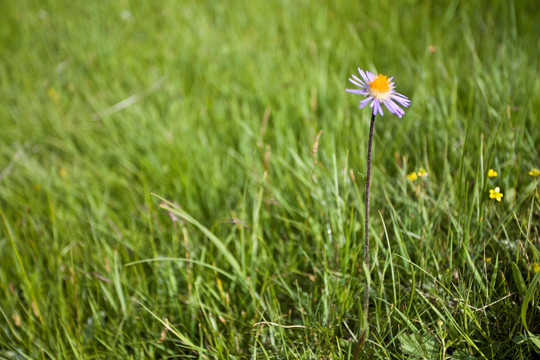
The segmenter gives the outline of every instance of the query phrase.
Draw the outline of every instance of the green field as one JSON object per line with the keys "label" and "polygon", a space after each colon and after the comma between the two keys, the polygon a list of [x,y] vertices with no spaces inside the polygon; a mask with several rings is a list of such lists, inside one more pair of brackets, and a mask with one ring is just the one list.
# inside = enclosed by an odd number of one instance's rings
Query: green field
{"label": "green field", "polygon": [[[540,165],[540,11],[535,1],[386,1],[264,0],[120,1],[0,0],[0,359],[352,359],[363,316],[362,301],[367,274],[363,268],[364,194],[370,110],[357,108],[363,97],[345,92],[358,68],[394,77],[398,91],[413,102],[401,119],[387,111],[376,119],[371,186],[369,339],[361,351],[361,359],[532,359],[540,357],[540,177],[528,174]],[[424,168],[428,174],[413,181],[406,175]],[[489,196],[497,186],[504,195],[500,203]],[[489,168],[498,174],[488,178]]]}

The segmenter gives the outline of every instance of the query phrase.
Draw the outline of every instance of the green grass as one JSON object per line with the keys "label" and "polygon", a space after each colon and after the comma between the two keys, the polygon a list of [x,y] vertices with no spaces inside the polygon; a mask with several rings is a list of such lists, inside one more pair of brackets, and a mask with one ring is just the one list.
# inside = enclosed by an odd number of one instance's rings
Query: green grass
{"label": "green grass", "polygon": [[[538,181],[527,172],[539,166],[540,132],[540,43],[537,5],[529,1],[402,1],[352,2],[330,1],[80,1],[0,1],[0,349],[0,359],[124,359],[163,358],[238,359],[351,359],[362,318],[364,189],[369,109],[358,110],[359,97],[344,91],[358,66],[395,77],[397,89],[413,101],[402,120],[386,112],[375,124],[371,200],[371,278],[370,337],[362,353],[363,358],[428,359],[531,359],[540,355],[539,275],[532,264],[540,262],[540,200]],[[423,166],[429,177],[410,182],[405,175]],[[489,199],[489,189],[499,186],[504,195],[501,203]],[[500,174],[495,178],[486,178],[490,167]],[[321,130],[316,155],[312,150]]]}

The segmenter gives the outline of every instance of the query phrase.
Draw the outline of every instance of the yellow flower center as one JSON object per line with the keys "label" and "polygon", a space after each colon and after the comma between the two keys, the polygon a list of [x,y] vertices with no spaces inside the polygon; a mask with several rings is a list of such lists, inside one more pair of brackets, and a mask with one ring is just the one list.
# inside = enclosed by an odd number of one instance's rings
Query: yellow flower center
{"label": "yellow flower center", "polygon": [[378,99],[383,100],[389,96],[390,92],[390,81],[386,75],[379,74],[373,81],[369,82],[370,88],[370,95]]}

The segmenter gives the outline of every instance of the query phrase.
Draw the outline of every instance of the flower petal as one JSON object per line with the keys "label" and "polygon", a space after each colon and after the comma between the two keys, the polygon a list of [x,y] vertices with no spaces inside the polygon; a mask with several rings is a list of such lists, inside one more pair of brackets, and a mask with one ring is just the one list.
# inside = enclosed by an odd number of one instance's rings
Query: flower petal
{"label": "flower petal", "polygon": [[368,95],[366,91],[363,89],[346,89],[346,92],[362,95]]}
{"label": "flower petal", "polygon": [[373,113],[376,114],[378,111],[381,116],[383,116],[384,115],[383,110],[381,105],[380,100],[376,99],[375,98],[372,104],[373,109]]}
{"label": "flower petal", "polygon": [[372,82],[374,80],[375,76],[374,74],[368,71],[366,71],[366,76],[368,80],[365,82]]}
{"label": "flower petal", "polygon": [[353,78],[349,78],[349,81],[355,85],[361,88],[365,88],[366,84],[365,86],[364,82],[359,79],[355,76],[353,74]]}
{"label": "flower petal", "polygon": [[360,106],[358,107],[362,108],[367,105],[367,104],[373,100],[373,97],[369,97],[365,99],[360,102]]}
{"label": "flower petal", "polygon": [[401,94],[397,93],[398,92],[393,92],[390,96],[391,98],[399,103],[404,106],[407,107],[410,105],[410,100],[406,97]]}
{"label": "flower petal", "polygon": [[385,101],[385,105],[392,113],[396,114],[400,119],[404,114],[404,110],[399,107],[395,102],[390,99],[388,99]]}
{"label": "flower petal", "polygon": [[359,68],[358,67],[359,74],[360,74],[362,78],[366,83],[370,81],[368,77],[364,71]]}
{"label": "flower petal", "polygon": [[360,79],[355,75],[353,73],[352,77],[354,80],[361,84],[362,87],[366,85],[365,84],[364,81]]}

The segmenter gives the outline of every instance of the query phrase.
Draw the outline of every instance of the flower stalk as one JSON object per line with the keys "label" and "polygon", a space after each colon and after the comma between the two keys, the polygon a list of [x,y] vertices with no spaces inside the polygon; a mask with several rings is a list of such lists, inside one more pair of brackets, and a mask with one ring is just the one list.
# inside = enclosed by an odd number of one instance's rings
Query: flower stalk
{"label": "flower stalk", "polygon": [[[370,195],[371,175],[372,147],[374,128],[376,114],[373,112],[371,119],[368,143],[367,161],[365,206],[365,228],[364,251],[364,268],[369,270],[370,266],[369,247],[369,213]],[[367,279],[365,288],[363,309],[364,315],[364,320],[365,332],[368,328],[368,316],[369,300],[370,276],[366,275],[366,279]]]}
{"label": "flower stalk", "polygon": [[[369,271],[370,266],[369,247],[369,212],[370,196],[371,174],[372,150],[373,137],[376,114],[377,113],[373,112],[371,118],[368,142],[367,160],[365,200],[365,227],[364,250],[364,263],[363,267],[365,271]],[[359,353],[363,346],[367,337],[369,330],[368,320],[370,281],[370,275],[366,273],[366,282],[364,291],[363,312],[363,328],[356,348],[354,359],[358,358]]]}

